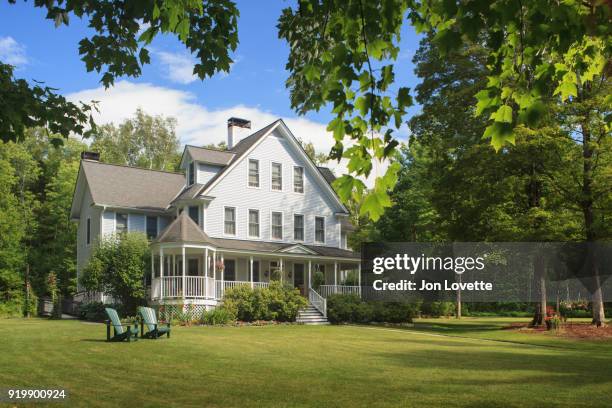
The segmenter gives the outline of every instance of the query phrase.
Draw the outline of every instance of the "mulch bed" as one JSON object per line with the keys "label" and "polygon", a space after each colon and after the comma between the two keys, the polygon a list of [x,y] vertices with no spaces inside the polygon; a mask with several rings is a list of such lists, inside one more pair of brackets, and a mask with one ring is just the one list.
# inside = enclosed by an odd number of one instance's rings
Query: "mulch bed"
{"label": "mulch bed", "polygon": [[[612,324],[605,327],[599,327],[586,323],[564,323],[558,333],[559,336],[581,339],[595,339],[608,340],[612,339]],[[541,327],[533,328],[529,327],[527,323],[513,323],[509,326],[504,328],[508,330],[519,330],[522,332],[527,333],[540,334],[548,332],[545,327]]]}

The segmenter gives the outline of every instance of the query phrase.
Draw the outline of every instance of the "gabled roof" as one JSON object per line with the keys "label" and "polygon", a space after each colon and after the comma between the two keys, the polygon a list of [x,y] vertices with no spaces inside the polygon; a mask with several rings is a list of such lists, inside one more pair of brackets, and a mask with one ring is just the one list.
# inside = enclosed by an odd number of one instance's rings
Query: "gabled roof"
{"label": "gabled roof", "polygon": [[186,211],[184,211],[164,229],[154,242],[161,243],[173,243],[186,242],[195,243],[212,244],[212,240],[208,236],[189,216]]}
{"label": "gabled roof", "polygon": [[318,169],[327,182],[331,185],[336,179],[335,175],[334,174],[330,168],[321,166],[317,166]]}
{"label": "gabled roof", "polygon": [[219,150],[200,147],[190,145],[186,145],[183,154],[188,153],[194,161],[211,164],[213,165],[224,166],[228,164],[231,161],[235,154],[230,150]]}
{"label": "gabled roof", "polygon": [[[330,182],[331,178],[335,179],[331,170],[317,167],[306,153],[301,145],[290,131],[282,119],[278,119],[270,124],[242,140],[229,151],[235,153],[233,159],[204,185],[197,195],[204,194],[209,190],[244,157],[243,156],[247,153],[258,143],[272,131],[277,128],[283,129],[284,134],[288,135],[287,139],[295,145],[297,149],[301,151],[307,163],[312,166],[313,171],[320,177],[321,181],[326,187],[326,191],[339,206],[345,214],[349,212],[348,211],[337,195]],[[325,172],[327,176],[323,174]]]}
{"label": "gabled roof", "polygon": [[[184,187],[185,179],[183,174],[110,164],[87,160],[82,160],[79,172],[79,180],[84,177],[89,187],[94,204],[121,208],[125,207],[145,210],[164,211],[172,200]],[[79,189],[79,181],[77,181],[77,189]]]}
{"label": "gabled roof", "polygon": [[[186,199],[191,199],[197,197],[200,193],[204,191],[226,172],[231,164],[239,160],[249,149],[249,148],[267,134],[270,129],[281,120],[278,120],[239,141],[233,148],[225,151],[217,151],[206,149],[200,149],[230,154],[232,155],[231,159],[227,162],[223,168],[219,171],[204,185],[199,184],[195,184],[190,187],[185,189],[180,195],[173,200],[173,203],[179,200]],[[186,148],[198,149],[188,145]],[[197,159],[192,156],[193,160],[199,160]]]}
{"label": "gabled roof", "polygon": [[[243,240],[237,239],[215,238],[210,238],[214,246],[219,250],[225,249],[230,250],[262,252],[274,252],[278,253],[284,250],[289,250],[297,245],[293,243],[281,243]],[[311,252],[312,255],[341,258],[360,258],[360,253],[345,249],[324,246],[299,244],[299,246]],[[286,253],[292,253],[284,251]]]}

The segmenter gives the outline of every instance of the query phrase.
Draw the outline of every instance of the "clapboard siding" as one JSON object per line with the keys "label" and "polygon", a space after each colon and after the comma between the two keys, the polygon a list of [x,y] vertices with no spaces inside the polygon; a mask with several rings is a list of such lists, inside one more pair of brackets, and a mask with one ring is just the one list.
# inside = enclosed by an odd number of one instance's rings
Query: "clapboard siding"
{"label": "clapboard siding", "polygon": [[[80,217],[77,232],[77,278],[79,277],[82,270],[86,264],[91,254],[91,251],[95,244],[99,240],[100,232],[100,209],[93,206],[93,201],[88,187],[86,188],[82,197]],[[87,245],[87,219],[90,218],[90,245]]]}
{"label": "clapboard siding", "polygon": [[221,167],[203,163],[198,163],[197,179],[196,183],[202,184],[206,184],[209,180],[221,170]]}
{"label": "clapboard siding", "polygon": [[[339,247],[339,223],[333,212],[341,210],[323,190],[312,172],[308,168],[301,153],[297,151],[279,134],[273,133],[265,139],[211,190],[209,194],[215,198],[210,204],[207,210],[206,232],[213,237],[224,237],[224,206],[236,207],[237,231],[235,238],[242,239],[250,239],[247,235],[248,209],[260,209],[260,220],[261,240],[272,241],[270,235],[271,211],[279,211],[283,213],[283,242],[293,242],[293,214],[303,214],[305,218],[305,244],[314,244],[314,225],[316,216],[324,216],[326,226],[326,239],[325,246]],[[248,162],[250,158],[260,160],[260,188],[251,188],[247,186]],[[293,169],[295,165],[305,167],[305,194],[293,193]],[[272,162],[282,163],[282,178],[283,192],[271,191],[271,168]]]}

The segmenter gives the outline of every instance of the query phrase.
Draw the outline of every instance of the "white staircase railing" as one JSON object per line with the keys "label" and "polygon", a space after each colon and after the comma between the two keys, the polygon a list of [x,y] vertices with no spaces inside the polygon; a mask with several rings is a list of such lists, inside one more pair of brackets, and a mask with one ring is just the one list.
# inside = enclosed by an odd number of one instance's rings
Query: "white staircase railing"
{"label": "white staircase railing", "polygon": [[323,297],[313,289],[309,287],[309,301],[326,319],[327,315],[327,312],[326,299]]}

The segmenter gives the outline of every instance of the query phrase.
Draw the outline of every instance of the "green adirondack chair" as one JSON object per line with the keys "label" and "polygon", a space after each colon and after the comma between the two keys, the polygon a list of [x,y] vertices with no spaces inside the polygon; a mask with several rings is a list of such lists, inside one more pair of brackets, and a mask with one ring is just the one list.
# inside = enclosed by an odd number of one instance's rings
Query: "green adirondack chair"
{"label": "green adirondack chair", "polygon": [[[131,324],[122,324],[116,310],[112,308],[104,308],[109,318],[106,322],[107,328],[107,341],[122,341],[127,340],[129,343],[133,338],[136,342],[138,334],[138,324],[134,324],[133,328]],[[111,338],[111,326],[113,327],[114,334]]]}
{"label": "green adirondack chair", "polygon": [[[141,331],[141,338],[147,338],[156,339],[166,334],[169,339],[170,336],[170,323],[165,324],[165,327],[161,327],[157,320],[156,314],[154,309],[147,307],[139,307],[138,309],[140,314],[142,318]],[[145,334],[144,329],[145,325],[148,331]]]}

